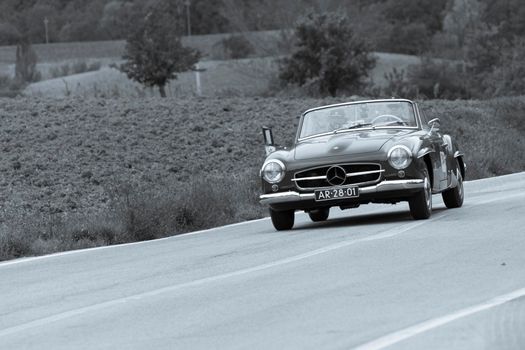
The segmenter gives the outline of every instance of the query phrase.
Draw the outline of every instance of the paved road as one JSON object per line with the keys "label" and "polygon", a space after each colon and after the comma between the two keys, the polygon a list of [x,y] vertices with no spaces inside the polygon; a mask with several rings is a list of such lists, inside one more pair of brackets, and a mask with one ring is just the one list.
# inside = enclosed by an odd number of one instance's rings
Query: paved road
{"label": "paved road", "polygon": [[298,214],[296,228],[289,232],[275,232],[268,219],[151,242],[77,252],[0,264],[0,349],[349,349],[360,346],[364,349],[474,349],[487,348],[524,349],[525,342],[525,173],[466,183],[466,202],[462,209],[446,210],[439,196],[434,196],[434,213],[429,221],[410,220],[407,205],[387,206],[366,206],[350,211],[336,212],[328,222],[317,224],[309,222],[306,215]]}

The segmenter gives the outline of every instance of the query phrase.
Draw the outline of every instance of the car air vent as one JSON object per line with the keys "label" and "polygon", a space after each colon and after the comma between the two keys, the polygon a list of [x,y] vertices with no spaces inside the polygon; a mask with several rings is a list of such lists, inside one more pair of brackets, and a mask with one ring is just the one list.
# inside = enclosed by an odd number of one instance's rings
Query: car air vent
{"label": "car air vent", "polygon": [[309,169],[302,171],[296,173],[293,180],[299,189],[310,189],[328,187],[334,186],[327,179],[327,173],[329,169],[335,166],[343,169],[346,173],[346,179],[338,186],[357,185],[369,185],[379,182],[382,172],[384,171],[379,164],[371,163],[353,163],[349,164],[336,164]]}

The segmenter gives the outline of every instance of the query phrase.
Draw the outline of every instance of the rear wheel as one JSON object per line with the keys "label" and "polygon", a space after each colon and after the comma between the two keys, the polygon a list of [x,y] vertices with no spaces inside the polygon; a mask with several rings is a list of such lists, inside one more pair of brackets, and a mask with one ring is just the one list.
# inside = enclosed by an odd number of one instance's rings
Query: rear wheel
{"label": "rear wheel", "polygon": [[294,219],[295,217],[294,210],[276,211],[270,208],[269,208],[272,223],[276,230],[288,230],[292,228],[294,224]]}
{"label": "rear wheel", "polygon": [[319,222],[327,220],[329,216],[330,208],[322,208],[320,209],[316,209],[309,212],[308,213],[308,214],[310,218],[313,222]]}
{"label": "rear wheel", "polygon": [[426,169],[423,171],[424,175],[424,187],[422,191],[421,191],[413,197],[409,199],[409,203],[410,211],[412,217],[417,220],[423,219],[427,219],[430,217],[432,210],[432,192],[430,180],[428,171]]}
{"label": "rear wheel", "polygon": [[458,183],[456,187],[447,190],[442,193],[442,197],[445,204],[447,208],[457,208],[462,206],[464,200],[464,196],[463,179],[460,169],[458,167],[457,171],[457,175]]}

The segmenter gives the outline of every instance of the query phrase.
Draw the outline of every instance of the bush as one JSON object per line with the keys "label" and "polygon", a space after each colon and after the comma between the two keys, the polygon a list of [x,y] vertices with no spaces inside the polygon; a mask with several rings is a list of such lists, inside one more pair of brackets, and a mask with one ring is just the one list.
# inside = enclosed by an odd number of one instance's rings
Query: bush
{"label": "bush", "polygon": [[88,71],[88,66],[86,62],[84,61],[77,61],[72,64],[72,66],[71,70],[73,74],[79,74]]}
{"label": "bush", "polygon": [[244,36],[240,35],[233,35],[222,40],[221,43],[224,49],[226,58],[233,59],[247,58],[255,52],[255,50],[253,46]]}
{"label": "bush", "polygon": [[13,24],[4,22],[0,22],[0,46],[13,45],[17,43],[20,39],[21,36],[19,31]]}
{"label": "bush", "polygon": [[0,75],[0,97],[14,97],[20,94],[20,91],[24,88],[24,84],[20,81],[16,79],[13,79],[6,75]]}
{"label": "bush", "polygon": [[415,54],[420,54],[429,48],[431,40],[431,35],[425,24],[421,23],[396,23],[392,28],[387,42],[382,43],[382,45],[388,52],[408,54],[414,55]]}
{"label": "bush", "polygon": [[99,71],[102,66],[103,65],[99,62],[97,61],[89,64],[87,68],[87,71]]}
{"label": "bush", "polygon": [[21,43],[17,45],[16,52],[16,60],[15,69],[16,79],[23,83],[27,83],[39,81],[41,78],[41,74],[37,71],[36,66],[38,58],[32,47],[30,43],[26,41],[22,41]]}
{"label": "bush", "polygon": [[387,84],[382,90],[382,94],[387,97],[406,98],[414,99],[419,97],[419,88],[415,85],[409,82],[404,69],[398,70],[394,67],[390,72],[385,73],[385,79],[387,80]]}
{"label": "bush", "polygon": [[296,28],[297,44],[291,57],[284,60],[280,72],[280,79],[288,83],[298,84],[300,86],[313,86],[322,94],[336,95],[338,90],[345,90],[350,93],[356,93],[364,84],[363,78],[367,77],[369,71],[375,64],[375,59],[370,55],[368,45],[364,40],[354,35],[350,21],[347,16],[331,13],[324,13],[319,15],[309,14]]}
{"label": "bush", "polygon": [[480,73],[482,83],[484,90],[481,95],[490,97],[501,96],[508,96],[523,95],[525,91],[525,63],[524,59],[525,53],[525,39],[515,38],[512,42],[507,45],[499,52],[498,63],[493,67],[487,71]]}
{"label": "bush", "polygon": [[421,64],[410,66],[408,73],[408,83],[417,88],[417,97],[439,99],[446,99],[469,98],[467,78],[461,63],[457,63],[452,61],[442,60],[436,60],[428,58],[422,58]]}

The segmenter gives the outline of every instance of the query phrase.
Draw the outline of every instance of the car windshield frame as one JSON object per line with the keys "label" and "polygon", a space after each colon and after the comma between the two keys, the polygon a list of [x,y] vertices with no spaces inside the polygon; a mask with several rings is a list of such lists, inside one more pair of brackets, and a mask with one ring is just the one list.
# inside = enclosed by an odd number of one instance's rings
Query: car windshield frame
{"label": "car windshield frame", "polygon": [[[416,130],[421,129],[421,123],[419,114],[416,105],[413,101],[402,99],[386,99],[382,100],[373,100],[350,102],[330,105],[309,109],[303,113],[297,130],[296,142],[300,142],[304,140],[341,133],[361,131],[365,130],[388,129],[409,129]],[[304,136],[301,135],[306,119],[309,113],[330,109],[334,111],[340,109],[351,106],[360,105],[368,106],[375,103],[379,104],[408,103],[411,109],[411,117],[413,117],[414,121],[413,125],[368,125],[366,122],[355,120],[353,124],[348,125],[348,127],[344,127],[334,128],[333,130],[325,131]],[[359,124],[363,124],[363,127],[353,127]]]}

